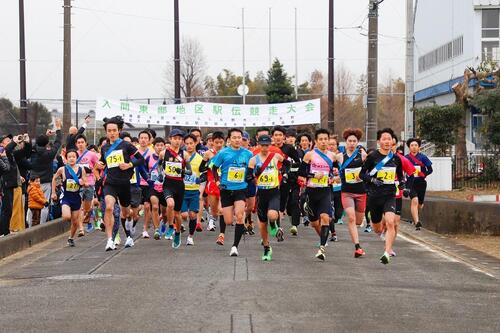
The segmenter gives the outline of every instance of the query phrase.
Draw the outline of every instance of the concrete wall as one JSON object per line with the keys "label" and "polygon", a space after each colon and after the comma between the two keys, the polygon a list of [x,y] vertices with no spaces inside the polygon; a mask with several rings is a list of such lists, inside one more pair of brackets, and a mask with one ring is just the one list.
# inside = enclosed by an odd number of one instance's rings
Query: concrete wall
{"label": "concrete wall", "polygon": [[433,164],[433,173],[427,177],[427,191],[452,191],[452,162],[451,157],[429,157]]}
{"label": "concrete wall", "polygon": [[[494,203],[479,203],[460,201],[428,197],[430,198],[426,198],[425,206],[421,215],[421,219],[424,227],[429,230],[443,234],[465,234],[488,235],[500,235],[500,204]],[[411,220],[410,205],[409,200],[404,200],[403,205],[402,218]]]}

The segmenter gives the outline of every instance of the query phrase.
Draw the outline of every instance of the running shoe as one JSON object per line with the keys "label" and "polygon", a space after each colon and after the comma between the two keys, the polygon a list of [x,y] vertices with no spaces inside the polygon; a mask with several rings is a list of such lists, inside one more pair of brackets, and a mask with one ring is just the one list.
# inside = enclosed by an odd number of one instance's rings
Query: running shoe
{"label": "running shoe", "polygon": [[390,257],[396,257],[396,254],[392,249],[389,253]]}
{"label": "running shoe", "polygon": [[100,226],[100,230],[103,232],[105,232],[105,225],[102,221],[101,219]]}
{"label": "running shoe", "polygon": [[421,222],[417,222],[415,226],[415,230],[418,231],[420,231],[422,226]]}
{"label": "running shoe", "polygon": [[197,222],[196,227],[196,232],[202,232],[203,228],[202,229],[202,224],[199,222]]}
{"label": "running shoe", "polygon": [[120,245],[121,241],[120,235],[118,234],[117,233],[114,241],[114,244],[115,246]]}
{"label": "running shoe", "polygon": [[89,233],[93,232],[94,231],[94,227],[92,223],[87,223],[87,227],[86,232]]}
{"label": "running shoe", "polygon": [[172,240],[173,239],[174,229],[173,227],[169,227],[168,229],[167,227],[167,230],[165,234],[165,239],[170,240]]}
{"label": "running shoe", "polygon": [[155,240],[159,240],[161,237],[161,235],[159,229],[155,229],[154,236],[153,236]]}
{"label": "running shoe", "polygon": [[216,230],[215,221],[216,223],[215,217],[214,219],[211,215],[209,218],[209,220],[207,228],[208,231],[214,231]]}
{"label": "running shoe", "polygon": [[188,236],[186,242],[186,246],[192,246],[194,245],[194,241],[192,237],[190,236]]}
{"label": "running shoe", "polygon": [[219,234],[219,235],[216,242],[217,244],[223,246],[224,244],[224,234],[220,233],[222,234]]}
{"label": "running shoe", "polygon": [[248,224],[247,229],[247,231],[249,235],[253,235],[255,234],[253,226],[253,224]]}
{"label": "running shoe", "polygon": [[99,220],[95,220],[94,223],[94,229],[97,230],[101,230],[101,222],[103,221]]}
{"label": "running shoe", "polygon": [[162,221],[160,224],[160,234],[163,235],[167,232],[167,225]]}
{"label": "running shoe", "polygon": [[144,209],[141,209],[139,212],[139,216],[142,217],[144,216]]}
{"label": "running shoe", "polygon": [[73,239],[71,238],[70,237],[67,241],[67,245],[70,247],[75,247],[75,243]]}
{"label": "running shoe", "polygon": [[132,237],[128,236],[125,243],[125,248],[129,248],[134,246],[134,241]]}
{"label": "running shoe", "polygon": [[106,251],[114,250],[115,248],[115,246],[113,240],[110,238],[109,238],[106,245],[105,250]]}
{"label": "running shoe", "polygon": [[337,242],[338,240],[336,233],[337,232],[333,232],[331,235],[330,239],[328,240],[332,242]]}
{"label": "running shoe", "polygon": [[85,234],[83,229],[80,229],[78,233],[78,237],[83,237]]}
{"label": "running shoe", "polygon": [[370,225],[369,225],[365,227],[364,232],[367,233],[371,233],[372,231],[372,229]]}
{"label": "running shoe", "polygon": [[389,264],[390,262],[390,254],[386,253],[388,252],[383,252],[385,253],[380,257],[380,262],[384,264]]}
{"label": "running shoe", "polygon": [[292,236],[297,236],[298,232],[298,230],[296,226],[292,226],[290,229],[290,232]]}
{"label": "running shoe", "polygon": [[181,233],[184,233],[185,231],[186,230],[184,225],[182,223],[181,226]]}
{"label": "running shoe", "polygon": [[230,256],[232,257],[236,257],[240,254],[238,254],[238,250],[236,246],[232,246],[231,250],[230,251]]}
{"label": "running shoe", "polygon": [[361,248],[359,248],[355,250],[354,253],[354,257],[357,258],[358,258],[365,255],[365,251]]}
{"label": "running shoe", "polygon": [[270,247],[266,247],[268,248],[264,248],[264,253],[262,257],[262,260],[265,261],[271,261],[272,259],[272,248]]}
{"label": "running shoe", "polygon": [[320,247],[316,255],[316,258],[323,261],[326,259],[326,251],[325,246],[320,246]]}
{"label": "running shoe", "polygon": [[304,226],[308,227],[307,226],[311,223],[310,222],[308,218],[309,217],[304,216],[303,218],[303,222]]}
{"label": "running shoe", "polygon": [[181,238],[180,233],[175,233],[173,237],[172,248],[177,249],[180,247],[181,243]]}
{"label": "running shoe", "polygon": [[147,239],[151,238],[150,237],[149,234],[145,229],[142,234],[142,238]]}
{"label": "running shoe", "polygon": [[277,225],[275,224],[277,223],[272,224],[274,223],[269,223],[269,233],[271,237],[276,237],[278,229]]}
{"label": "running shoe", "polygon": [[284,240],[284,233],[283,228],[279,227],[277,231],[276,236],[278,242],[283,242]]}

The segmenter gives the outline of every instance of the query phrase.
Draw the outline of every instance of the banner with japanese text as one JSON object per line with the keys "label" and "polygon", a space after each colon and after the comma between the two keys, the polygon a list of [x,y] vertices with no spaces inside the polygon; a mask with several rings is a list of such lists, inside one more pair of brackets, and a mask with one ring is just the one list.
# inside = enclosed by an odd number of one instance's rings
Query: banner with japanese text
{"label": "banner with japanese text", "polygon": [[230,104],[197,102],[182,104],[170,104],[164,105],[142,104],[133,102],[99,98],[96,104],[96,119],[101,120],[106,117],[121,115],[125,122],[137,125],[162,125],[204,127],[251,127],[281,125],[320,124],[320,99],[309,100],[289,103],[271,104]]}

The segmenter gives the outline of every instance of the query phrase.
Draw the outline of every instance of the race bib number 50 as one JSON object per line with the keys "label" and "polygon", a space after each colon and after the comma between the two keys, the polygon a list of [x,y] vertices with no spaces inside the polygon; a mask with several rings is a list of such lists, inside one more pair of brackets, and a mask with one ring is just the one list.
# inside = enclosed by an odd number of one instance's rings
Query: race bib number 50
{"label": "race bib number 50", "polygon": [[120,164],[125,163],[124,155],[123,154],[123,150],[116,150],[112,152],[111,152],[107,158],[106,159],[106,163],[108,168],[114,168],[119,166]]}

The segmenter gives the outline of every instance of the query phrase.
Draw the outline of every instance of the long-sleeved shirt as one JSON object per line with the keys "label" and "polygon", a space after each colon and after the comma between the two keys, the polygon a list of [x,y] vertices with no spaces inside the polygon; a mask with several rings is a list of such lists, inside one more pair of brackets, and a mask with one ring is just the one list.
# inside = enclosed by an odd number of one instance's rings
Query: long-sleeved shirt
{"label": "long-sleeved shirt", "polygon": [[[371,196],[385,196],[383,195],[394,196],[396,193],[396,188],[395,183],[396,179],[404,179],[401,159],[396,155],[393,155],[381,169],[370,176],[370,174],[377,164],[383,160],[388,155],[384,155],[378,151],[374,151],[368,155],[363,165],[359,176],[367,183],[368,193]],[[372,178],[376,178],[384,183],[378,186],[372,183]]]}

